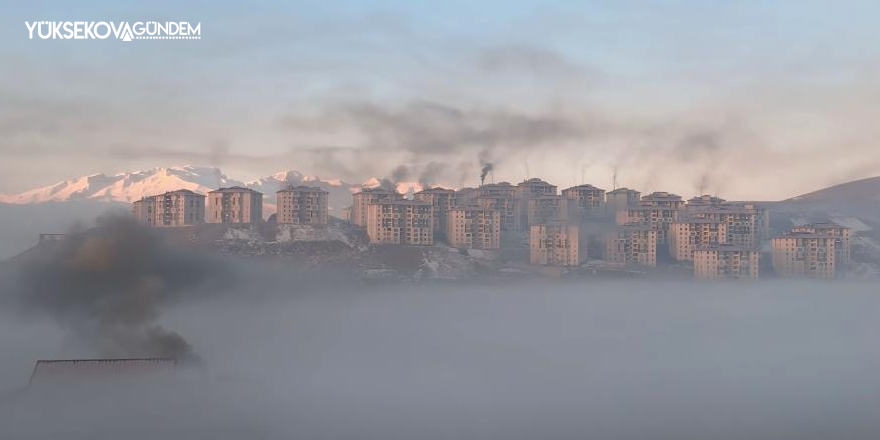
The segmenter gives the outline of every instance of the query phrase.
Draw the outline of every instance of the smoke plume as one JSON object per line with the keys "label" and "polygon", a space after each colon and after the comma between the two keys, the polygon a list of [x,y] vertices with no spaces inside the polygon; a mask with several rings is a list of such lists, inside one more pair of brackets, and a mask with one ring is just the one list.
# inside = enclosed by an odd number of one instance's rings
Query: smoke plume
{"label": "smoke plume", "polygon": [[66,240],[38,248],[15,263],[18,267],[16,282],[8,295],[28,312],[52,315],[63,328],[72,332],[78,342],[86,345],[99,357],[172,357],[182,361],[195,361],[199,359],[188,342],[180,335],[157,324],[161,305],[178,299],[186,292],[195,291],[210,281],[225,277],[228,272],[212,259],[192,255],[164,244],[155,233],[128,216],[110,215],[97,219],[98,227],[87,232],[71,234]]}

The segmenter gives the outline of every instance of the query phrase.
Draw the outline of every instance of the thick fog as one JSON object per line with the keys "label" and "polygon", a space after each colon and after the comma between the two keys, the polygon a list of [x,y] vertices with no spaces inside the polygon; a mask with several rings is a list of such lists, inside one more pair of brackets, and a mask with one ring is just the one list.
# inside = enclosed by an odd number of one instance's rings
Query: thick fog
{"label": "thick fog", "polygon": [[490,439],[777,439],[876,438],[880,433],[880,345],[880,299],[875,285],[827,283],[720,283],[560,282],[418,285],[361,288],[341,282],[320,283],[321,273],[305,279],[273,265],[246,263],[232,271],[240,278],[226,288],[156,304],[156,325],[184,336],[203,362],[181,369],[176,378],[131,383],[95,382],[25,387],[36,359],[94,357],[96,348],[49,314],[21,313],[17,305],[5,303],[0,325],[0,438],[100,438],[436,439],[459,438]]}

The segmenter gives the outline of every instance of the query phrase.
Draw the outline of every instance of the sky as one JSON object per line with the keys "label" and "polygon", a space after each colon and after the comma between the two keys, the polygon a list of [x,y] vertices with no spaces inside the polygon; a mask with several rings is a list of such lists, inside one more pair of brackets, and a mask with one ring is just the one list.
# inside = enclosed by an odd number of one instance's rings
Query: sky
{"label": "sky", "polygon": [[[476,185],[481,164],[493,162],[495,181],[542,177],[562,187],[586,182],[609,190],[615,183],[644,191],[667,190],[689,197],[706,191],[730,199],[781,199],[838,183],[879,175],[880,29],[875,24],[880,4],[868,1],[617,1],[543,2],[505,1],[393,2],[3,2],[0,11],[0,192],[18,192],[76,176],[188,164],[220,167],[229,176],[243,181],[285,170],[353,182],[385,177],[460,187]],[[201,24],[201,39],[180,41],[29,40],[25,22],[40,21],[187,21]]]}

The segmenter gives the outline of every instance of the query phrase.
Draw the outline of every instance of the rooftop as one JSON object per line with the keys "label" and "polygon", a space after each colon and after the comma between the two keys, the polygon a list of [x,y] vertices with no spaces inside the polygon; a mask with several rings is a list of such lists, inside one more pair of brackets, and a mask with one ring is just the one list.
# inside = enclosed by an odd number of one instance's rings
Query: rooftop
{"label": "rooftop", "polygon": [[236,186],[230,187],[222,187],[215,190],[208,192],[211,193],[225,192],[232,193],[237,193],[248,192],[258,194],[262,194],[252,189],[244,187]]}
{"label": "rooftop", "polygon": [[319,187],[311,187],[303,185],[293,186],[291,185],[277,191],[277,193],[286,192],[321,192],[326,193],[328,192]]}
{"label": "rooftop", "polygon": [[604,191],[604,189],[599,188],[589,184],[581,184],[566,189],[563,191],[578,190],[583,190],[600,191]]}

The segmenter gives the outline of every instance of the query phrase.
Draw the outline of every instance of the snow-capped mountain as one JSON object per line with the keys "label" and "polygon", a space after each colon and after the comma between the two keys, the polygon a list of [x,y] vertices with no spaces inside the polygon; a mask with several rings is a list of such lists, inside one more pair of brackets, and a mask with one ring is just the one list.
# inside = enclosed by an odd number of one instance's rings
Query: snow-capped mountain
{"label": "snow-capped mountain", "polygon": [[[326,179],[306,176],[297,171],[283,171],[256,180],[245,182],[229,178],[219,168],[188,166],[160,167],[147,170],[110,175],[100,174],[75,178],[17,194],[0,194],[0,203],[20,205],[53,202],[86,201],[130,203],[145,197],[179,189],[187,189],[203,194],[220,187],[243,186],[264,193],[265,215],[275,213],[275,192],[289,185],[303,185],[319,187],[329,192],[329,207],[331,215],[342,216],[341,210],[351,205],[351,194],[364,187],[377,187],[383,183],[378,179],[370,179],[362,184],[351,184],[338,179]],[[407,195],[422,189],[418,183],[397,183],[397,190]]]}
{"label": "snow-capped mountain", "polygon": [[242,183],[228,178],[217,168],[187,166],[165,168],[161,167],[148,170],[123,173],[109,176],[102,174],[81,177],[64,181],[48,186],[12,195],[0,194],[0,203],[24,204],[86,200],[129,203],[144,197],[178,189],[187,189],[202,193],[224,186],[242,185]]}

